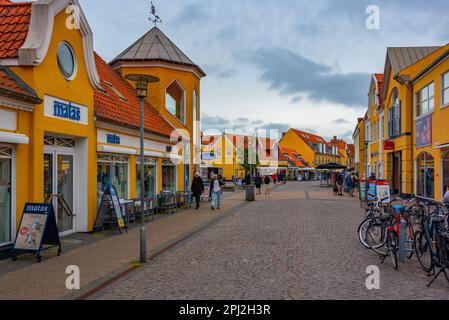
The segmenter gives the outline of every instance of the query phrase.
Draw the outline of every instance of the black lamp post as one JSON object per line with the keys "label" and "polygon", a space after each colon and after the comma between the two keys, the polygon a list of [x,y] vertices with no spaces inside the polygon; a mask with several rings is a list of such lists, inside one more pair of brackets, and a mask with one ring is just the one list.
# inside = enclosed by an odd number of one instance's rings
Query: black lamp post
{"label": "black lamp post", "polygon": [[146,227],[144,221],[144,213],[145,207],[144,202],[145,198],[144,191],[144,178],[145,152],[144,143],[145,139],[144,118],[144,105],[143,100],[147,97],[148,91],[148,84],[151,83],[159,82],[159,78],[152,76],[137,74],[131,74],[124,77],[131,81],[136,82],[136,86],[137,96],[139,98],[140,108],[140,192],[141,190],[140,198],[141,208],[140,213],[141,217],[140,240],[140,262],[145,264],[147,260],[146,239]]}

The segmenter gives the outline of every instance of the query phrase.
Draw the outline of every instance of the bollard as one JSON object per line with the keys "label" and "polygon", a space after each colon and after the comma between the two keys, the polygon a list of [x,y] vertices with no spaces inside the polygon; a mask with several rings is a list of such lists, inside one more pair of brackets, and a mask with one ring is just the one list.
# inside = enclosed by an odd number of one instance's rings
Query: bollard
{"label": "bollard", "polygon": [[407,225],[405,220],[401,218],[400,228],[399,239],[399,261],[403,263],[405,262],[406,252],[406,237],[407,229],[406,231]]}

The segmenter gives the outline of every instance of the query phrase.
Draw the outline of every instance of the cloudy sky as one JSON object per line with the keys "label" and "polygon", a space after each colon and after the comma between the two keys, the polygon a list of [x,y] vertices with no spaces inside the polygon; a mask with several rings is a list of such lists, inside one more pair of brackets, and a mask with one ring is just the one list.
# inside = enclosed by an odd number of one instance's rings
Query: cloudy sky
{"label": "cloudy sky", "polygon": [[[328,137],[335,135],[350,139],[358,116],[363,116],[367,103],[367,94],[370,76],[374,72],[383,72],[387,46],[417,46],[442,45],[449,42],[449,2],[445,0],[412,1],[408,0],[383,1],[369,0],[153,0],[164,23],[159,27],[173,41],[196,63],[202,67],[208,75],[202,82],[201,102],[203,128],[232,129],[251,128],[271,128],[283,131],[292,126]],[[152,27],[147,18],[150,0],[79,0],[94,32],[96,50],[109,61]],[[366,29],[366,9],[370,4],[380,8],[380,28],[375,30]]]}

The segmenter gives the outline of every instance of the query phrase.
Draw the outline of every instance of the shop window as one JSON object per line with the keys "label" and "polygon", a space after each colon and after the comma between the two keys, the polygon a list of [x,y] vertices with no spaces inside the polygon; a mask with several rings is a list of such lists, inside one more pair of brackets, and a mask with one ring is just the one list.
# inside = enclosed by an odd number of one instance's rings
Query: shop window
{"label": "shop window", "polygon": [[11,218],[12,218],[11,206],[12,196],[11,188],[12,182],[12,148],[0,147],[0,245],[12,242]]}
{"label": "shop window", "polygon": [[184,90],[176,80],[172,84],[167,87],[166,92],[166,110],[181,121],[181,122],[185,124],[185,111],[184,94]]}
{"label": "shop window", "polygon": [[420,154],[416,160],[417,176],[417,190],[416,194],[421,197],[432,199],[434,198],[434,158],[429,154],[424,152]]}
{"label": "shop window", "polygon": [[163,162],[162,169],[162,173],[163,191],[176,192],[176,168],[175,164],[168,160],[164,160]]}
{"label": "shop window", "polygon": [[98,198],[101,202],[101,198],[105,190],[112,184],[117,190],[118,195],[122,199],[128,199],[128,157],[124,156],[101,154],[103,155],[98,155],[97,162],[98,171],[97,172],[97,186]]}
{"label": "shop window", "polygon": [[74,52],[70,45],[66,42],[62,42],[58,47],[57,54],[57,60],[60,71],[64,78],[68,80],[73,80],[75,76],[76,70],[76,61]]}
{"label": "shop window", "polygon": [[432,83],[425,87],[420,90],[416,95],[416,117],[419,117],[430,113],[433,112],[434,108],[435,101],[434,98],[434,84],[432,81]]}
{"label": "shop window", "polygon": [[[146,157],[144,167],[144,197],[149,198],[156,199],[157,193],[157,187],[156,183],[157,171],[156,161]],[[138,158],[136,166],[136,195],[140,200],[141,192],[141,171],[140,158]]]}

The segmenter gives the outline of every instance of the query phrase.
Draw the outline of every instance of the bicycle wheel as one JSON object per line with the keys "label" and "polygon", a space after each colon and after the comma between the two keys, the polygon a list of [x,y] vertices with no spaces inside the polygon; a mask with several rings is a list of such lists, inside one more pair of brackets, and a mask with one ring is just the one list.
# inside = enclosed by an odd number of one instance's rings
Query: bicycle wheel
{"label": "bicycle wheel", "polygon": [[433,264],[432,255],[431,251],[430,244],[427,240],[426,236],[422,230],[419,230],[415,232],[414,246],[415,253],[418,260],[418,261],[425,272],[430,272],[433,268]]}
{"label": "bicycle wheel", "polygon": [[369,249],[371,249],[370,245],[366,242],[366,230],[368,230],[368,227],[374,224],[379,223],[378,218],[368,218],[364,220],[363,221],[359,226],[357,230],[357,235],[358,233],[360,243],[366,248]]}
{"label": "bicycle wheel", "polygon": [[398,237],[396,233],[397,232],[391,231],[388,234],[389,252],[391,260],[396,271],[397,269],[398,271],[398,261],[397,257],[398,245]]}
{"label": "bicycle wheel", "polygon": [[370,249],[371,249],[380,255],[384,256],[388,254],[388,250],[387,239],[386,229],[384,225],[379,223],[376,223],[369,226],[366,232],[366,241]]}
{"label": "bicycle wheel", "polygon": [[409,226],[405,229],[407,230],[406,239],[407,241],[405,246],[406,250],[406,258],[409,260],[413,257],[414,253],[414,231],[412,226]]}

